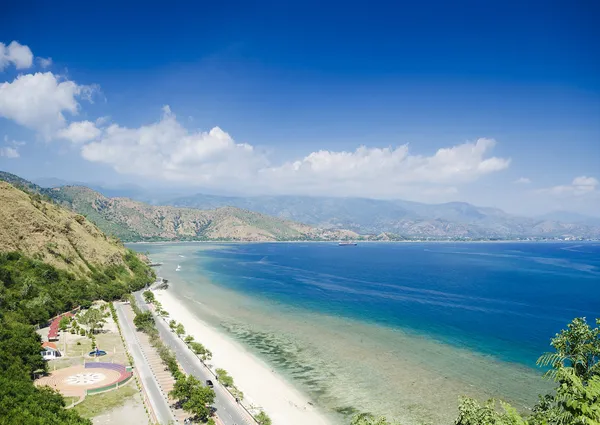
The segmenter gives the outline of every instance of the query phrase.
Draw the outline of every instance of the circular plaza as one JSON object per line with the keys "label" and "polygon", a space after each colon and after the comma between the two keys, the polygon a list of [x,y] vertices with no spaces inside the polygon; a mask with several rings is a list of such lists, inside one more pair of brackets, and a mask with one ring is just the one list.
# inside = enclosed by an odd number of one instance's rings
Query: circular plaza
{"label": "circular plaza", "polygon": [[48,386],[59,391],[64,396],[81,398],[88,394],[110,390],[118,387],[118,385],[127,382],[132,374],[122,365],[114,363],[106,363],[94,362],[53,371],[47,375],[35,381],[35,385],[40,386]]}

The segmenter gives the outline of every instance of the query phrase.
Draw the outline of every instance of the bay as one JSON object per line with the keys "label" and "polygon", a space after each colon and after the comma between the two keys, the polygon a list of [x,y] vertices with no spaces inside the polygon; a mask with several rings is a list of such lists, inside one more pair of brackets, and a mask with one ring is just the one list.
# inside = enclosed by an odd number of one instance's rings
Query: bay
{"label": "bay", "polygon": [[345,423],[354,411],[369,411],[398,418],[405,423],[452,423],[460,395],[505,398],[524,410],[551,386],[541,378],[534,361],[549,348],[549,339],[575,317],[587,316],[590,320],[600,315],[600,244],[589,243],[364,243],[353,248],[321,243],[216,244],[201,243],[133,244],[136,250],[148,251],[153,260],[164,263],[159,273],[173,282],[172,289],[197,316],[245,345],[307,394],[338,423]]}

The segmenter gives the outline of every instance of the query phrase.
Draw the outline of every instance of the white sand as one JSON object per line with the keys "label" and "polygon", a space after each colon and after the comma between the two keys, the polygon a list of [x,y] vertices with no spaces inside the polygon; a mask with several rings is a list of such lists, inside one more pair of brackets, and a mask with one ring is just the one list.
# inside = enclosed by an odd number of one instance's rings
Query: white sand
{"label": "white sand", "polygon": [[282,377],[272,371],[266,363],[255,356],[238,343],[213,328],[188,311],[176,297],[167,290],[156,290],[155,294],[165,310],[169,312],[169,317],[183,324],[187,333],[203,344],[212,352],[213,356],[210,362],[212,369],[221,368],[226,369],[234,379],[236,386],[243,392],[246,405],[260,406],[272,419],[274,425],[330,425],[329,421],[312,406],[308,404],[308,399]]}

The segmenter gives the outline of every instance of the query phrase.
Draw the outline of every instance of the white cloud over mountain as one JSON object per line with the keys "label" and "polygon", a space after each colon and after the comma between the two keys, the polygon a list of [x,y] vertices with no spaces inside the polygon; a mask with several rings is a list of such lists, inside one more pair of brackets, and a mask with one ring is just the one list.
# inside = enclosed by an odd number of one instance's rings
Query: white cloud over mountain
{"label": "white cloud over mountain", "polygon": [[597,193],[597,189],[600,183],[595,177],[580,176],[573,179],[573,180],[570,184],[560,185],[540,190],[541,192],[559,196],[582,196]]}
{"label": "white cloud over mountain", "polygon": [[205,187],[242,189],[255,192],[321,194],[332,193],[351,196],[400,196],[410,189],[426,190],[432,193],[442,193],[453,193],[457,191],[453,185],[470,182],[484,175],[502,170],[509,166],[510,159],[486,156],[495,144],[494,140],[481,138],[476,141],[438,150],[433,156],[411,155],[408,145],[383,148],[358,147],[355,151],[316,151],[301,159],[273,165],[265,153],[246,143],[238,143],[227,133],[217,127],[207,132],[188,131],[166,106],[162,118],[156,123],[132,129],[114,124],[105,129],[98,139],[82,147],[82,155],[85,159],[110,165],[118,172],[191,184]]}

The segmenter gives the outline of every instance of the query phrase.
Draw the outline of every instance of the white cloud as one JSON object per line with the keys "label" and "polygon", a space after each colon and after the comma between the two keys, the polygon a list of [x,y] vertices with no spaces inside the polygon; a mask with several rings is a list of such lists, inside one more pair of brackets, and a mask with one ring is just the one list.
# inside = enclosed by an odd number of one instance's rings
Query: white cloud
{"label": "white cloud", "polygon": [[4,157],[12,159],[21,157],[20,156],[20,155],[17,148],[11,147],[0,147],[0,157]]}
{"label": "white cloud", "polygon": [[522,177],[513,182],[513,183],[518,184],[530,184],[531,182],[530,178]]}
{"label": "white cloud", "polygon": [[38,57],[37,59],[39,64],[42,69],[45,69],[51,66],[52,64],[52,58],[49,57],[47,58]]}
{"label": "white cloud", "polygon": [[159,178],[175,181],[185,181],[191,179],[198,184],[209,183],[229,178],[251,178],[255,171],[266,164],[264,159],[250,145],[237,143],[226,133],[216,126],[209,132],[188,132],[176,119],[168,107],[164,107],[162,119],[156,123],[135,129],[130,129],[114,124],[106,128],[99,140],[83,146],[81,155],[87,160],[109,164],[119,172]]}
{"label": "white cloud", "polygon": [[391,197],[417,191],[426,194],[442,193],[448,195],[457,191],[454,185],[473,181],[484,175],[502,170],[509,166],[510,160],[496,157],[485,157],[495,144],[494,140],[484,139],[438,150],[433,156],[412,155],[407,145],[391,148],[370,148],[362,146],[351,152],[322,151],[314,152],[301,159],[277,165],[270,162],[266,154],[248,144],[235,142],[231,136],[216,126],[208,132],[187,131],[166,106],[161,120],[153,124],[134,129],[110,125],[97,140],[82,147],[82,156],[87,160],[108,164],[119,172],[207,187],[235,189],[258,193],[335,194],[349,196]]}
{"label": "white cloud", "polygon": [[66,139],[74,143],[81,143],[88,142],[97,138],[101,134],[101,130],[97,128],[95,123],[88,121],[72,122],[67,128],[62,129],[57,132],[57,137],[61,138]]}
{"label": "white cloud", "polygon": [[24,75],[20,75],[11,83],[7,82],[0,84],[0,116],[13,120],[19,124],[38,131],[48,139],[52,137],[57,131],[66,125],[65,111],[75,116],[79,109],[78,97],[89,99],[95,87],[79,85],[72,81],[61,81],[51,72]]}
{"label": "white cloud", "polygon": [[0,42],[0,72],[10,64],[14,64],[17,69],[25,69],[31,67],[33,62],[33,56],[32,52],[28,46],[22,45],[16,41],[12,41],[8,46]]}
{"label": "white cloud", "polygon": [[540,190],[540,192],[560,196],[581,196],[598,193],[596,190],[600,182],[595,177],[580,176],[575,178],[570,184],[556,186]]}

